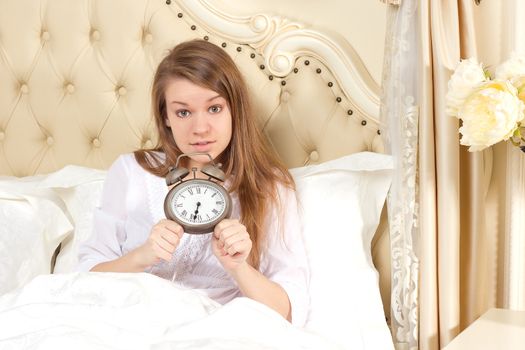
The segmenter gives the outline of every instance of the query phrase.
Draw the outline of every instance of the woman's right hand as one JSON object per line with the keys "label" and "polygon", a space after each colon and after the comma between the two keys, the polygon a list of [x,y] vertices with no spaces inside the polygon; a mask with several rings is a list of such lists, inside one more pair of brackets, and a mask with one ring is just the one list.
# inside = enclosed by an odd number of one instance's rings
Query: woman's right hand
{"label": "woman's right hand", "polygon": [[145,243],[137,248],[134,252],[136,263],[146,269],[158,263],[162,260],[166,261],[170,261],[174,252],[178,246],[184,232],[182,227],[177,223],[171,220],[163,219],[153,226],[149,236]]}

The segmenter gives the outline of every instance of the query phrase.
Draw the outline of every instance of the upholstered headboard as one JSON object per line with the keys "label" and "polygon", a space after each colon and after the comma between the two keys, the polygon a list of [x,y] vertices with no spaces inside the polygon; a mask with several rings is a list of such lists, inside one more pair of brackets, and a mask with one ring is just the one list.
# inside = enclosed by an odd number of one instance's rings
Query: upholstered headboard
{"label": "upholstered headboard", "polygon": [[[263,14],[245,17],[236,17],[221,12],[204,1],[118,0],[58,0],[35,2],[27,0],[5,0],[0,3],[0,175],[24,176],[51,172],[69,164],[105,169],[120,154],[154,144],[156,139],[150,106],[150,88],[154,69],[167,50],[179,42],[196,37],[203,38],[222,47],[234,58],[247,80],[261,126],[271,142],[288,166],[293,167],[317,163],[360,151],[383,152],[379,121],[379,88],[370,76],[358,55],[349,44],[282,17]],[[384,222],[376,236],[374,251],[375,262],[380,272],[385,310],[389,310],[389,244]]]}

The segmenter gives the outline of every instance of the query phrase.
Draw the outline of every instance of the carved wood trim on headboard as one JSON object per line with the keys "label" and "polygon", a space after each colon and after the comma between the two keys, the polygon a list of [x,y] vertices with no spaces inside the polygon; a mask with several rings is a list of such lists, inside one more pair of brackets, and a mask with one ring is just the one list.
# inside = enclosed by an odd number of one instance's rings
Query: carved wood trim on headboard
{"label": "carved wood trim on headboard", "polygon": [[303,56],[311,56],[318,59],[327,66],[331,68],[340,86],[347,96],[353,96],[357,102],[356,107],[369,118],[379,124],[379,87],[371,77],[359,56],[351,46],[340,43],[320,32],[310,29],[305,29],[303,25],[278,16],[273,16],[266,14],[257,14],[252,16],[236,17],[223,12],[202,0],[183,0],[178,4],[188,13],[203,27],[232,41],[250,45],[263,55],[266,65],[272,74],[279,77],[284,77],[291,73],[297,59]]}

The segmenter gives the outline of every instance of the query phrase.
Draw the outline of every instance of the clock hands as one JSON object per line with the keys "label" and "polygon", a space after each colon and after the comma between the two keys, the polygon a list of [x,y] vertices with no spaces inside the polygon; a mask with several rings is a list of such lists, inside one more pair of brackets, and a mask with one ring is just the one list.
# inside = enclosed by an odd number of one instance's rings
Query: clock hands
{"label": "clock hands", "polygon": [[199,208],[201,204],[200,202],[197,202],[196,205],[197,206],[194,213],[193,218],[194,222],[197,218],[197,215],[199,211]]}
{"label": "clock hands", "polygon": [[196,205],[197,206],[195,212],[195,214],[198,214],[198,210],[201,204],[200,202],[197,202]]}

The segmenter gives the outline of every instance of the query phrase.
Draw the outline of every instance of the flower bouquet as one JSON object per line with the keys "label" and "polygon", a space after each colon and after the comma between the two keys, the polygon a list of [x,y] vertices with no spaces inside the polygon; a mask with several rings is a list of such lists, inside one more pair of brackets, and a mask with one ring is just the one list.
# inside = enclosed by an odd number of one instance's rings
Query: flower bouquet
{"label": "flower bouquet", "polygon": [[448,83],[448,91],[446,97],[446,114],[459,118],[462,122],[459,129],[461,136],[460,143],[469,147],[469,151],[480,151],[503,140],[511,142],[525,153],[525,57],[515,55],[496,68],[494,79],[489,74],[475,58],[464,59],[459,63]]}

